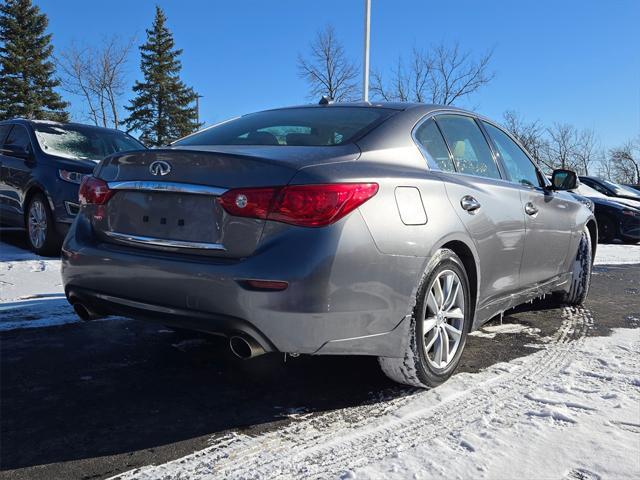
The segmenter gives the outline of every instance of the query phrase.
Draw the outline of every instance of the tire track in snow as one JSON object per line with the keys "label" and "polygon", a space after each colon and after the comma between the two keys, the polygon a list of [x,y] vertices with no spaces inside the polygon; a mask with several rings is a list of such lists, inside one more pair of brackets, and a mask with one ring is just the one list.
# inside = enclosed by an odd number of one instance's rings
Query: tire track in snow
{"label": "tire track in snow", "polygon": [[[137,469],[113,478],[197,478],[213,476],[227,478],[251,478],[289,476],[304,478],[335,477],[348,470],[396,453],[412,443],[428,441],[461,430],[465,425],[475,421],[497,417],[495,406],[501,406],[514,397],[522,397],[551,374],[557,373],[570,359],[578,343],[582,342],[592,321],[590,311],[580,308],[564,308],[562,325],[542,351],[522,359],[520,364],[504,370],[475,386],[452,394],[433,404],[424,402],[447,385],[427,393],[418,389],[391,391],[387,395],[403,391],[405,396],[394,398],[380,398],[377,403],[330,412],[297,422],[280,429],[254,437],[232,434],[219,438],[211,447],[166,464]],[[402,413],[402,407],[415,400],[420,401],[420,395],[426,396],[421,405]],[[454,403],[455,416],[450,414]]]}

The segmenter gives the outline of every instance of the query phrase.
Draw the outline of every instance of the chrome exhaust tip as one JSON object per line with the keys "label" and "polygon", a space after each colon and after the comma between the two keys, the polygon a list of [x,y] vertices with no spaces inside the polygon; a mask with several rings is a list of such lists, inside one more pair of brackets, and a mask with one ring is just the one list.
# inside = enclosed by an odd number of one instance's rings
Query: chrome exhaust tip
{"label": "chrome exhaust tip", "polygon": [[102,316],[93,311],[85,305],[79,302],[76,302],[72,305],[75,312],[81,320],[86,321],[102,318]]}
{"label": "chrome exhaust tip", "polygon": [[260,344],[250,337],[240,336],[231,336],[229,342],[230,348],[233,354],[242,359],[249,359],[264,354],[265,351]]}

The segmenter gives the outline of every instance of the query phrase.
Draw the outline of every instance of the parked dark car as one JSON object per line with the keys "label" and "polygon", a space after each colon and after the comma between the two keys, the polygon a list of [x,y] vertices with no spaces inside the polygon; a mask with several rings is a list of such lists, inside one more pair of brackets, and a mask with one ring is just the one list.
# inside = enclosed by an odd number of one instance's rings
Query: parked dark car
{"label": "parked dark car", "polygon": [[78,211],[78,190],[83,177],[93,171],[98,161],[110,154],[123,151],[145,149],[142,144],[126,133],[111,129],[77,124],[17,119],[0,122],[0,220],[3,225],[25,228],[28,242],[33,251],[42,255],[57,255],[64,236]]}
{"label": "parked dark car", "polygon": [[608,197],[602,194],[585,184],[580,184],[573,192],[581,196],[589,199],[594,205],[594,211],[598,225],[598,237],[600,242],[604,243],[608,243],[618,238],[626,243],[636,243],[640,241],[640,201],[636,201],[622,198]]}
{"label": "parked dark car", "polygon": [[454,373],[469,333],[497,314],[547,293],[557,293],[560,301],[573,305],[582,304],[588,292],[597,235],[594,213],[565,190],[576,187],[576,173],[556,170],[550,184],[523,148],[503,128],[477,114],[445,106],[392,103],[344,103],[280,109],[247,115],[198,132],[172,144],[171,148],[110,155],[80,186],[81,210],[62,248],[62,274],[66,297],[84,320],[114,314],[229,336],[232,351],[243,359],[265,353],[377,355],[383,371],[395,381],[418,386],[436,386]]}
{"label": "parked dark car", "polygon": [[597,177],[589,176],[580,176],[578,180],[595,190],[609,197],[630,199],[633,200],[640,201],[640,193],[630,187],[605,180]]}
{"label": "parked dark car", "polygon": [[640,192],[640,184],[624,184],[625,186],[633,189],[639,192]]}

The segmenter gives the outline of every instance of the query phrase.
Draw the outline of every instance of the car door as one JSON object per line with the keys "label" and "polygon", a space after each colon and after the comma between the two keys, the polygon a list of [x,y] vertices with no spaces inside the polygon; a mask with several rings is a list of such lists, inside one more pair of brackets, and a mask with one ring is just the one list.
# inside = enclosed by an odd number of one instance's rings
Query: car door
{"label": "car door", "polygon": [[14,225],[16,222],[15,215],[10,206],[8,191],[8,187],[5,183],[5,176],[4,165],[6,162],[5,158],[4,143],[6,138],[12,127],[12,124],[2,124],[0,127],[0,223],[8,225]]}
{"label": "car door", "polygon": [[24,125],[14,124],[8,134],[2,146],[2,151],[0,173],[0,194],[3,207],[3,218],[6,214],[7,220],[12,223],[22,223],[23,215],[22,200],[24,196],[24,190],[27,186],[32,176],[32,171],[35,166],[35,161],[33,155],[27,158],[11,155],[13,149],[33,151],[28,131]]}
{"label": "car door", "polygon": [[524,222],[519,189],[504,180],[488,143],[476,120],[471,116],[449,113],[436,115],[435,121],[445,139],[456,171],[441,171],[449,199],[456,213],[464,224],[474,242],[479,257],[480,281],[478,296],[478,311],[481,316],[494,314],[502,308],[498,300],[503,299],[518,288],[520,263],[522,258],[524,241]]}
{"label": "car door", "polygon": [[564,273],[569,247],[576,223],[580,204],[564,192],[557,192],[544,188],[544,181],[541,173],[530,158],[507,133],[493,124],[483,121],[482,124],[491,140],[497,155],[509,180],[521,190],[522,208],[525,214],[525,227],[526,233],[523,258],[520,273],[522,287],[532,286],[551,279],[560,273]]}

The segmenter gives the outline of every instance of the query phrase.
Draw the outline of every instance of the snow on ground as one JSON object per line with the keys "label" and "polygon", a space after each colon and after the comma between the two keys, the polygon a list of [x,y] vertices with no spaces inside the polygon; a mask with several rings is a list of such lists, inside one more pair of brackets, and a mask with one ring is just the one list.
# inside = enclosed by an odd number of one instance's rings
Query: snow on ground
{"label": "snow on ground", "polygon": [[566,479],[637,478],[640,474],[640,373],[637,361],[640,350],[640,330],[618,329],[609,337],[585,337],[592,320],[588,310],[566,308],[562,326],[542,351],[507,363],[497,364],[477,374],[459,373],[439,387],[428,391],[410,389],[369,404],[296,419],[286,426],[254,437],[236,433],[212,439],[212,447],[165,464],[137,469],[114,478],[132,479],[293,478],[391,479],[395,478]]}
{"label": "snow on ground", "polygon": [[[640,346],[640,331],[619,329],[610,337],[587,339],[557,375],[543,379],[518,398],[513,398],[519,403],[501,402],[487,408],[488,415],[479,417],[458,431],[449,432],[432,442],[418,443],[406,449],[349,471],[351,478],[389,479],[414,477],[423,478],[460,478],[515,479],[519,478],[591,480],[609,478],[637,478],[640,473],[640,373],[637,363]],[[492,417],[497,410],[501,415]]]}
{"label": "snow on ground", "polygon": [[640,244],[598,244],[596,252],[595,265],[607,264],[640,264]]}
{"label": "snow on ground", "polygon": [[32,253],[0,241],[0,299],[2,303],[33,298],[35,296],[42,298],[50,296],[64,297],[62,283],[60,275],[60,260],[38,256]]}
{"label": "snow on ground", "polygon": [[77,318],[65,299],[60,274],[60,260],[42,257],[0,241],[0,331],[21,328],[35,328],[77,322]]}

